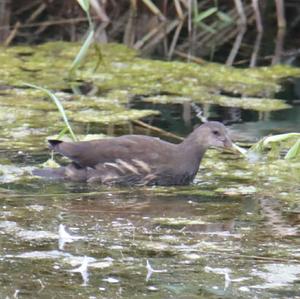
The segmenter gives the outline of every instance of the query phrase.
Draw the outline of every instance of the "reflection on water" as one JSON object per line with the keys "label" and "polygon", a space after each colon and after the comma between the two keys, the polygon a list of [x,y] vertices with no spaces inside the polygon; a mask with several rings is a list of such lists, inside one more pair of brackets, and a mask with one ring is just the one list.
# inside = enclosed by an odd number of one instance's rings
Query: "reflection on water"
{"label": "reflection on water", "polygon": [[299,240],[293,238],[283,230],[289,227],[295,233],[297,228],[292,218],[286,217],[283,213],[283,208],[263,199],[259,200],[251,196],[243,196],[238,199],[229,197],[213,197],[191,194],[200,187],[160,189],[156,188],[136,189],[101,189],[60,183],[46,183],[39,181],[31,183],[34,191],[40,188],[39,193],[32,193],[25,188],[1,194],[0,235],[1,248],[0,253],[0,298],[19,298],[55,298],[58,293],[61,298],[138,298],[145,296],[152,298],[215,298],[219,296],[230,298],[271,298],[293,297],[298,294],[299,287],[300,261]]}
{"label": "reflection on water", "polygon": [[[11,119],[11,124],[1,136],[0,159],[0,298],[192,298],[297,298],[299,294],[300,267],[299,220],[299,169],[267,164],[255,165],[229,154],[222,154],[222,160],[209,151],[203,163],[193,186],[173,188],[109,188],[69,182],[51,182],[20,177],[23,173],[30,172],[32,166],[46,161],[48,157],[41,152],[45,147],[42,139],[49,134],[48,124],[41,124],[43,113],[35,115],[39,127],[43,125],[48,128],[40,132],[38,128],[30,131],[24,127],[14,130],[15,120]],[[283,113],[255,112],[250,113],[240,108],[228,108],[207,104],[203,106],[203,117],[224,120],[235,125],[231,126],[238,139],[247,141],[275,132],[299,130],[299,110],[297,106]],[[156,104],[156,108],[164,114],[158,119],[154,119],[154,125],[167,124],[165,129],[186,135],[196,122],[189,103],[168,105]],[[118,127],[112,126],[107,128],[109,134],[119,134]],[[51,135],[57,129],[49,123]],[[23,120],[23,112],[21,124],[31,118],[30,114]],[[4,121],[9,117],[10,113],[4,113]]]}

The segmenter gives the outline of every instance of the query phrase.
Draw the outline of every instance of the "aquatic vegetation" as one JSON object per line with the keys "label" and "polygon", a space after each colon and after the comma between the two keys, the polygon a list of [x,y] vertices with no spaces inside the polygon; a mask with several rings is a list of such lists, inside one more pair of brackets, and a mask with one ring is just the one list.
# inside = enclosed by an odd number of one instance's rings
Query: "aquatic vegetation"
{"label": "aquatic vegetation", "polygon": [[70,112],[70,118],[76,121],[84,123],[91,123],[91,122],[103,124],[123,124],[129,121],[134,120],[153,115],[159,114],[159,112],[151,110],[143,109],[145,110],[129,109],[131,110],[121,109],[113,111],[98,111],[94,109],[87,109],[78,114],[74,112]]}
{"label": "aquatic vegetation", "polygon": [[[150,109],[145,110],[129,109],[123,105],[123,100],[118,101],[117,95],[112,95],[113,99],[103,97],[79,95],[70,95],[68,93],[49,91],[52,97],[50,101],[41,90],[31,89],[14,88],[3,90],[0,95],[0,121],[7,124],[2,130],[0,135],[1,141],[1,148],[31,149],[44,147],[45,137],[56,134],[59,132],[66,133],[62,128],[64,128],[64,122],[59,121],[64,116],[68,115],[68,119],[72,121],[73,126],[77,128],[79,124],[83,125],[92,123],[96,123],[104,125],[110,124],[111,125],[124,124],[130,121],[153,115],[159,114],[159,112]],[[64,107],[65,113],[63,114],[57,111],[55,104],[50,102],[56,99],[60,107]],[[84,136],[79,137],[84,139]]]}
{"label": "aquatic vegetation", "polygon": [[73,58],[80,49],[80,44],[57,42],[30,47],[19,46],[6,49],[0,52],[0,60],[2,67],[2,76],[0,80],[0,84],[19,86],[24,82],[28,81],[28,74],[32,75],[32,80],[35,85],[42,86],[48,89],[67,90],[70,86],[79,87],[89,84],[97,96],[108,96],[113,98],[117,95],[121,96],[123,102],[129,102],[133,97],[140,96],[145,100],[176,102],[183,100],[205,103],[213,103],[228,106],[239,107],[261,111],[270,111],[278,109],[285,109],[289,107],[281,100],[273,100],[274,94],[281,89],[280,81],[286,78],[300,75],[299,69],[283,65],[270,67],[262,67],[247,69],[240,69],[212,63],[207,63],[200,65],[194,63],[170,62],[144,59],[139,57],[137,52],[124,46],[116,44],[101,45],[102,62],[96,70],[98,55],[96,50],[89,49],[84,64],[72,79],[73,83],[68,81],[68,68]]}
{"label": "aquatic vegetation", "polygon": [[[194,103],[199,103],[216,104],[225,107],[236,107],[244,109],[249,109],[263,112],[272,111],[291,108],[290,106],[281,100],[275,99],[266,98],[244,97],[233,97],[218,95],[206,94],[199,91],[199,93],[194,95],[193,100]],[[145,102],[149,102],[162,104],[179,103],[191,102],[191,98],[184,96],[158,95],[154,96],[143,96],[142,99]]]}
{"label": "aquatic vegetation", "polygon": [[[251,161],[230,152],[222,153],[215,150],[209,150],[193,185],[182,187],[109,188],[78,183],[41,181],[29,175],[31,166],[45,161],[46,154],[41,153],[46,137],[58,133],[67,122],[66,113],[80,139],[106,138],[105,134],[86,134],[98,132],[100,126],[131,123],[130,121],[160,113],[155,110],[130,109],[130,100],[169,103],[200,102],[265,111],[289,108],[284,102],[273,98],[280,87],[280,80],[300,73],[298,69],[283,66],[242,70],[211,64],[200,65],[175,62],[160,62],[139,58],[136,52],[119,45],[103,45],[104,63],[95,71],[95,53],[90,49],[85,61],[75,73],[71,83],[68,79],[68,67],[80,48],[77,44],[54,43],[30,48],[16,47],[0,51],[0,61],[3,65],[0,83],[3,87],[0,96],[0,120],[4,125],[0,133],[0,191],[2,208],[0,212],[0,253],[3,278],[0,289],[0,297],[21,296],[28,296],[92,298],[100,297],[115,298],[120,296],[126,298],[198,297],[263,298],[298,295],[299,248],[296,237],[299,229],[300,194],[299,190],[300,162],[294,158],[299,157],[299,133],[265,137],[256,147],[263,152],[267,149],[269,157]],[[34,84],[44,87],[61,111],[45,96],[44,89],[22,88],[29,75]],[[282,149],[289,149],[285,159],[279,159]],[[289,274],[281,277],[278,270]],[[97,125],[96,130],[88,129]],[[62,116],[65,122],[58,121]]]}
{"label": "aquatic vegetation", "polygon": [[285,159],[289,160],[300,156],[300,139],[298,139],[295,144],[291,147],[285,156]]}
{"label": "aquatic vegetation", "polygon": [[284,159],[289,160],[300,157],[300,133],[287,133],[283,134],[268,136],[263,138],[251,147],[250,154],[254,153],[261,154],[267,149],[269,150],[268,155],[274,157],[279,157],[280,151],[284,148],[290,150],[285,154]]}
{"label": "aquatic vegetation", "polygon": [[[70,294],[84,293],[79,299],[104,293],[110,298],[115,298],[121,284],[123,298],[140,298],[141,294],[168,297],[171,293],[175,298],[188,294],[199,297],[199,290],[207,296],[218,294],[249,299],[255,294],[263,298],[268,298],[285,290],[294,296],[298,292],[297,277],[300,273],[297,236],[297,220],[300,200],[299,185],[300,166],[291,168],[285,160],[261,161],[251,165],[245,159],[232,154],[210,150],[194,185],[188,187],[119,189],[74,184],[31,181],[1,184],[5,189],[1,189],[3,208],[0,215],[2,266],[13,283],[4,282],[0,292],[5,295],[16,289],[20,289],[26,280],[26,287],[32,286],[28,292],[34,296],[39,291],[52,297],[59,293],[65,297]],[[278,269],[290,273],[282,278],[278,274]],[[45,276],[50,287],[43,288]],[[20,281],[20,272],[25,266],[27,270],[23,273]],[[273,200],[268,207],[268,199]],[[280,288],[275,284],[280,282]]]}
{"label": "aquatic vegetation", "polygon": [[75,135],[71,126],[69,122],[65,111],[59,99],[50,91],[44,88],[31,84],[25,84],[25,85],[39,90],[47,94],[48,97],[54,102],[58,109],[61,115],[66,126],[66,128],[62,130],[60,134],[58,135],[63,135],[66,133],[66,129],[68,130],[73,140],[73,141],[77,141],[77,137]]}
{"label": "aquatic vegetation", "polygon": [[83,10],[86,14],[89,25],[89,32],[78,53],[72,63],[69,74],[72,75],[73,72],[82,64],[83,60],[87,54],[88,51],[90,47],[94,40],[94,36],[95,32],[94,30],[94,26],[90,13],[90,1],[88,0],[77,0],[77,1]]}

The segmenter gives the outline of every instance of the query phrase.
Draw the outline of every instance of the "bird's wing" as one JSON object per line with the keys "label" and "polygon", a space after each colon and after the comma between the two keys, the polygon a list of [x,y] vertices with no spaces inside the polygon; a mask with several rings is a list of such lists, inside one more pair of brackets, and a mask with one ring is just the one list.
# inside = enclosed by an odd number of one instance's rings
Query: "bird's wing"
{"label": "bird's wing", "polygon": [[48,140],[53,150],[67,157],[77,164],[82,167],[94,167],[99,164],[114,162],[117,160],[131,161],[132,159],[139,160],[149,164],[156,164],[165,163],[167,157],[174,149],[174,144],[162,141],[158,138],[135,135],[129,135],[113,138],[73,143],[54,140]]}

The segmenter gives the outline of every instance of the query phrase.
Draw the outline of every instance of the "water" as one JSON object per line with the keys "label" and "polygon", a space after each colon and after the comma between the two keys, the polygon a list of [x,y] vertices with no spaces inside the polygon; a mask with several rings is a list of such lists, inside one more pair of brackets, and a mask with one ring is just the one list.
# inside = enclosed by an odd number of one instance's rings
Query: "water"
{"label": "water", "polygon": [[[152,298],[216,298],[220,296],[227,298],[237,297],[242,298],[296,298],[299,294],[300,254],[295,219],[284,217],[281,207],[273,206],[268,199],[258,200],[251,196],[241,196],[237,198],[190,195],[198,188],[192,187],[165,189],[125,189],[81,190],[72,185],[48,184],[44,186],[39,182],[40,192],[9,192],[2,194],[1,231],[1,298],[9,297],[28,298],[53,298],[57,296],[65,298],[138,298],[146,296]],[[59,227],[63,223],[67,232],[73,236],[59,250]],[[71,271],[81,266],[85,258],[87,262],[86,273]],[[147,269],[147,259],[153,269],[165,271],[149,273]],[[278,220],[282,217],[282,223],[271,223],[272,219]]]}
{"label": "water", "polygon": [[[280,175],[255,177],[256,169],[240,158],[236,160],[234,155],[209,152],[193,186],[165,188],[112,188],[67,182],[51,182],[26,178],[1,183],[0,244],[0,298],[11,298],[181,298],[299,298],[300,257],[299,242],[299,188],[297,182],[289,178],[287,183],[280,180]],[[1,159],[10,160],[20,169],[47,159],[47,154],[23,154],[2,152]]]}
{"label": "water", "polygon": [[[299,161],[287,162],[280,160],[263,160],[256,163],[250,163],[241,157],[230,153],[222,153],[212,150],[208,152],[193,185],[184,187],[156,188],[112,188],[84,184],[40,180],[27,175],[31,169],[50,158],[43,138],[59,131],[61,126],[53,112],[54,108],[41,97],[30,99],[31,94],[20,95],[22,101],[16,102],[19,98],[14,96],[8,97],[4,91],[1,97],[1,120],[4,125],[0,135],[0,205],[0,298],[187,298],[300,298],[300,247],[299,241],[300,219]],[[299,106],[283,93],[277,96],[286,99],[294,105],[293,109],[276,112],[264,112],[206,104],[202,105],[207,117],[226,122],[235,139],[250,142],[270,133],[299,131]],[[141,104],[133,100],[128,106],[158,110],[163,114],[148,118],[148,123],[184,136],[199,122],[188,104]],[[149,131],[127,123],[103,125],[75,123],[76,130],[84,134],[104,132],[111,135],[130,132],[148,134]],[[75,101],[80,109],[97,104],[85,98],[83,102]],[[290,98],[297,99],[297,92]],[[63,104],[75,104],[68,100]]]}

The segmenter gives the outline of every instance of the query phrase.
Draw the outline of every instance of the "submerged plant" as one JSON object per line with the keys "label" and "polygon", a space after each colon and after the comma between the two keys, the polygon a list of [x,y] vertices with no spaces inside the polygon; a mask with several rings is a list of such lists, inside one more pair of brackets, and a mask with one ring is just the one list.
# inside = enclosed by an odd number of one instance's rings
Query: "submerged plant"
{"label": "submerged plant", "polygon": [[[282,134],[265,137],[263,138],[255,144],[253,145],[249,151],[251,153],[256,153],[260,154],[262,153],[267,149],[271,149],[271,152],[276,153],[281,149],[283,143],[287,144],[294,140],[298,137],[298,139],[289,149],[284,158],[286,160],[290,160],[300,156],[300,133],[285,133],[287,134]],[[287,147],[290,145],[286,145]]]}
{"label": "submerged plant", "polygon": [[59,134],[59,137],[62,137],[68,130],[71,136],[74,141],[77,141],[77,138],[69,122],[65,111],[59,99],[50,91],[49,90],[42,87],[31,84],[25,83],[26,86],[39,90],[45,93],[56,105],[61,115],[66,126],[63,129]]}

